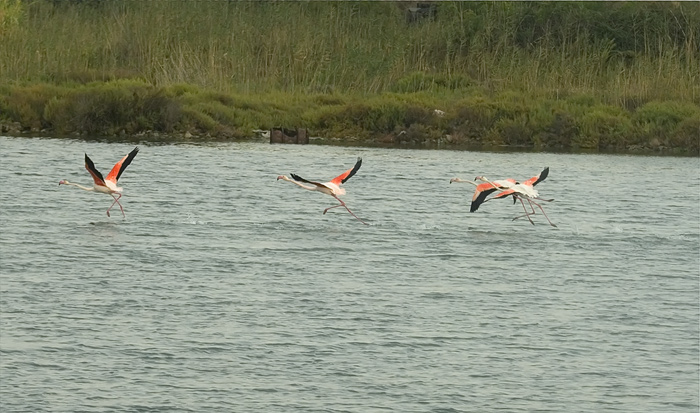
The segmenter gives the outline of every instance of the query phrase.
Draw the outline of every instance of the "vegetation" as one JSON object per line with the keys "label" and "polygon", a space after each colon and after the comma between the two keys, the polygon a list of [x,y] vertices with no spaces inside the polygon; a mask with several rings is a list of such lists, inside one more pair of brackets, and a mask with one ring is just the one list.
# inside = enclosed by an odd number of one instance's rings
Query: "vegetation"
{"label": "vegetation", "polygon": [[700,150],[700,9],[699,3],[599,2],[434,2],[435,13],[418,20],[407,19],[406,3],[372,2],[287,2],[59,0],[0,0],[0,121],[4,133],[46,130],[61,135],[107,136],[160,133],[172,139],[248,138],[254,129],[268,129],[275,126],[307,127],[313,135],[357,143],[400,143],[481,146],[499,145],[566,149],[666,149],[698,155]]}

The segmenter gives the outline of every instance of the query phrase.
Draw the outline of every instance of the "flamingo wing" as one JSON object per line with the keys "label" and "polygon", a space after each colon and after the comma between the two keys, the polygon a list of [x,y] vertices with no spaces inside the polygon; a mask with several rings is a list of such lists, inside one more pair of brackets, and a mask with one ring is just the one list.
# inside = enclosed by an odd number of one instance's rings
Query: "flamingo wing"
{"label": "flamingo wing", "polygon": [[503,198],[513,194],[516,192],[514,189],[508,189],[503,191],[494,197],[495,198]]}
{"label": "flamingo wing", "polygon": [[345,183],[349,179],[360,169],[362,162],[362,158],[358,157],[357,161],[353,168],[349,169],[342,174],[332,179],[330,182],[335,184],[339,186],[341,183]]}
{"label": "flamingo wing", "polygon": [[498,189],[494,188],[489,184],[490,189],[487,189],[479,191],[478,187],[473,196],[470,208],[470,212],[475,212],[479,207],[486,199],[490,194]]}
{"label": "flamingo wing", "polygon": [[95,184],[101,186],[105,186],[105,182],[103,177],[101,173],[97,170],[92,160],[85,153],[85,167],[91,175],[93,179]]}
{"label": "flamingo wing", "polygon": [[[492,183],[490,182],[483,183],[476,186],[472,201],[470,208],[470,212],[475,212],[483,202],[485,202],[487,197],[495,191],[500,190],[502,191],[507,188],[515,184],[515,180],[510,178],[503,180],[499,180]],[[502,193],[495,197],[500,198]],[[512,193],[512,190],[509,191]]]}
{"label": "flamingo wing", "polygon": [[290,175],[293,179],[297,181],[302,182],[308,183],[322,188],[327,188],[326,186],[321,183],[308,180],[301,177],[295,174],[291,173]]}
{"label": "flamingo wing", "polygon": [[549,167],[546,167],[540,174],[527,180],[523,183],[524,185],[533,186],[534,186],[546,179],[548,175],[549,171]]}
{"label": "flamingo wing", "polygon": [[111,181],[116,183],[126,168],[132,161],[140,149],[137,146],[136,148],[118,162],[117,162],[109,173],[106,178],[107,181]]}

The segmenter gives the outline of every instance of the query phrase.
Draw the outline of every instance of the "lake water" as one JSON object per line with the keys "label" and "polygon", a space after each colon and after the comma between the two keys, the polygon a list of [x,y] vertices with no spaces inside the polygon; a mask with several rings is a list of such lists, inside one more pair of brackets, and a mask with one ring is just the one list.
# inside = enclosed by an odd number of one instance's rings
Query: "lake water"
{"label": "lake water", "polygon": [[[86,151],[104,175],[134,144],[1,137],[0,142],[0,393],[3,412],[71,411],[258,412],[464,412],[520,411],[565,412],[698,412],[699,382],[700,163],[699,158],[412,150],[243,143],[200,145],[145,145],[121,178],[126,220],[115,206],[111,219],[105,216],[111,197],[57,184],[60,179],[92,185],[82,160]],[[550,177],[537,186],[543,197],[556,199],[543,205],[555,229],[538,212],[534,226],[524,219],[511,221],[523,208],[508,201],[491,201],[469,214],[472,185],[448,183],[451,177],[530,178],[547,166]],[[279,174],[297,173],[305,178],[326,181],[351,167],[359,155],[365,163],[345,185],[347,205],[370,226],[363,225],[340,207],[321,214],[335,199],[276,179]]]}

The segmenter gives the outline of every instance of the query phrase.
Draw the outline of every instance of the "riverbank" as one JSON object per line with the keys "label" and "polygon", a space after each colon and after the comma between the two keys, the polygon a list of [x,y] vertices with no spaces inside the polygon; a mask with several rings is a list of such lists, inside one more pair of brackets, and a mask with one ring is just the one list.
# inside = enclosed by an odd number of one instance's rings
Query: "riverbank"
{"label": "riverbank", "polygon": [[114,138],[129,136],[170,141],[251,139],[254,131],[276,127],[303,128],[324,141],[363,145],[408,145],[421,147],[520,148],[566,151],[653,151],[700,154],[700,5],[695,3],[505,2],[442,2],[432,5],[427,13],[413,16],[402,2],[248,2],[96,1],[0,0],[0,129],[1,133]]}
{"label": "riverbank", "polygon": [[43,135],[106,139],[125,138],[166,142],[255,139],[255,131],[278,127],[307,129],[316,142],[362,145],[390,145],[436,148],[520,148],[535,150],[576,151],[654,152],[700,155],[700,106],[691,102],[675,101],[650,101],[638,107],[627,109],[606,104],[589,95],[551,96],[527,95],[521,92],[489,93],[477,87],[465,88],[457,92],[446,89],[440,92],[388,93],[373,95],[310,94],[306,95],[279,92],[262,95],[228,94],[188,85],[156,87],[139,80],[122,79],[113,81],[61,86],[46,84],[0,88],[0,132],[6,135]]}

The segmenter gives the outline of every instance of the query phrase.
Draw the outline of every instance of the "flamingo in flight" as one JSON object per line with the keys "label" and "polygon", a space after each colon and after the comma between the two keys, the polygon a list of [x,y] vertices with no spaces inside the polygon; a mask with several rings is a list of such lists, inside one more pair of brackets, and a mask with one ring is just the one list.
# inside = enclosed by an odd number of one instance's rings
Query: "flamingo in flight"
{"label": "flamingo in flight", "polygon": [[[343,207],[354,217],[365,225],[369,225],[354,214],[338,196],[346,195],[345,189],[340,186],[353,176],[355,175],[360,168],[362,163],[362,159],[358,157],[356,164],[354,166],[328,182],[322,183],[307,180],[295,174],[290,174],[292,179],[284,175],[277,176],[277,180],[281,179],[292,183],[307,190],[320,192],[331,196],[337,200],[340,204],[328,207],[322,213],[326,214],[328,210],[338,207]],[[311,184],[311,186],[305,185],[299,182]]]}
{"label": "flamingo in flight", "polygon": [[108,194],[114,198],[114,202],[107,210],[107,215],[109,218],[111,208],[116,204],[118,204],[124,217],[125,217],[124,209],[119,201],[122,195],[123,188],[117,186],[117,182],[126,168],[132,161],[140,149],[137,147],[113,166],[106,178],[98,171],[90,158],[85,153],[85,167],[91,175],[94,181],[93,187],[87,187],[64,180],[59,181],[59,185],[69,185],[74,186],[86,191],[91,191]]}
{"label": "flamingo in flight", "polygon": [[463,180],[459,178],[451,178],[450,184],[454,182],[461,183],[468,183],[473,185],[476,187],[472,199],[470,208],[470,212],[474,212],[477,211],[481,204],[485,202],[487,197],[493,192],[507,189],[517,184],[515,180],[511,178],[478,184],[475,181]]}
{"label": "flamingo in flight", "polygon": [[[550,202],[554,200],[550,199],[544,199],[539,196],[539,192],[533,187],[546,179],[550,169],[547,166],[541,173],[521,183],[517,182],[509,187],[505,187],[498,182],[500,181],[492,182],[482,176],[475,177],[475,180],[479,180],[491,186],[495,190],[501,192],[490,199],[501,199],[511,195],[514,197],[514,202],[519,199],[526,214],[513,218],[513,220],[520,218],[525,217],[534,225],[530,216],[535,214],[534,205],[540,209],[551,226],[557,227],[547,216],[542,207],[537,201],[544,202]],[[528,212],[523,199],[527,200],[532,212]]]}

